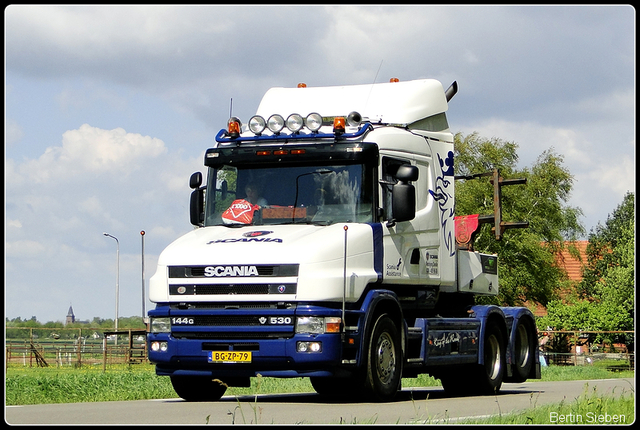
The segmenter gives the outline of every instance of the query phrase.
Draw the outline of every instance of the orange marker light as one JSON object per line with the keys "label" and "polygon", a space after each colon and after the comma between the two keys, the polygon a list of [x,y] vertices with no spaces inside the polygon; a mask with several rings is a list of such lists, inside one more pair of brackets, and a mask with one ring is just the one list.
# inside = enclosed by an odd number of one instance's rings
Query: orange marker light
{"label": "orange marker light", "polygon": [[345,129],[346,121],[344,117],[335,117],[334,120],[334,133],[339,135],[344,133]]}
{"label": "orange marker light", "polygon": [[307,87],[306,83],[298,83],[297,87],[300,88],[305,88]]}
{"label": "orange marker light", "polygon": [[228,121],[228,135],[232,138],[236,138],[240,136],[240,122],[237,118],[233,117]]}
{"label": "orange marker light", "polygon": [[397,78],[391,78],[390,81],[392,83],[399,82],[399,79]]}
{"label": "orange marker light", "polygon": [[332,320],[326,322],[325,327],[325,332],[328,333],[339,333],[340,331],[341,322],[339,318],[336,320],[332,319]]}

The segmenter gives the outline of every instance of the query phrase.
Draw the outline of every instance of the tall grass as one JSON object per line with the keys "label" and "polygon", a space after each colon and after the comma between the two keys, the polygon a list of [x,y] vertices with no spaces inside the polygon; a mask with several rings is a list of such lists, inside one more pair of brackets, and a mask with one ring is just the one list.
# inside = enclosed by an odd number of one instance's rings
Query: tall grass
{"label": "tall grass", "polygon": [[168,378],[161,378],[156,376],[152,366],[148,365],[124,366],[119,370],[110,370],[103,373],[102,369],[97,369],[85,367],[79,369],[69,368],[8,368],[6,372],[6,405],[22,405],[52,403],[66,403],[171,398],[176,396]]}

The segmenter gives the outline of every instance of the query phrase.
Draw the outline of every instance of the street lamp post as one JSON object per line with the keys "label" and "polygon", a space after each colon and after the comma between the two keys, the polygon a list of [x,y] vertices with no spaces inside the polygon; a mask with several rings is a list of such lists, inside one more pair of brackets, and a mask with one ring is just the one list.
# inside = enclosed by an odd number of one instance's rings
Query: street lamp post
{"label": "street lamp post", "polygon": [[[117,246],[116,263],[116,290],[115,295],[116,293],[115,304],[115,331],[118,332],[118,325],[119,303],[119,243],[118,239],[114,236],[105,232],[102,235],[113,238],[116,242]],[[117,343],[117,334],[116,336],[116,345]]]}
{"label": "street lamp post", "polygon": [[142,277],[142,316],[143,322],[146,321],[145,308],[145,278],[144,245],[144,239],[145,231],[143,230],[140,232],[141,236],[142,247],[141,252]]}

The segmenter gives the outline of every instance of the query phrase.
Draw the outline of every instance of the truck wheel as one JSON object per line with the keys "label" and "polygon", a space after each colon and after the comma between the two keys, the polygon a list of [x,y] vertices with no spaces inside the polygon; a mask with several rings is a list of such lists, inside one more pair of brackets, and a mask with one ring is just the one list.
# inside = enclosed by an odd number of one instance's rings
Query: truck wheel
{"label": "truck wheel", "polygon": [[481,365],[477,371],[477,389],[480,394],[496,394],[499,390],[503,380],[506,364],[506,355],[505,340],[499,325],[494,322],[489,322],[485,333],[484,342],[484,365]]}
{"label": "truck wheel", "polygon": [[521,319],[517,325],[515,336],[514,353],[514,364],[512,382],[524,382],[529,377],[535,358],[535,351],[537,347],[535,332],[532,327],[532,323],[527,319]]}
{"label": "truck wheel", "polygon": [[182,376],[170,376],[172,385],[178,396],[187,401],[218,401],[226,391],[226,386],[209,378],[204,377]]}
{"label": "truck wheel", "polygon": [[389,316],[385,315],[381,315],[376,322],[373,328],[369,341],[365,382],[365,391],[378,401],[387,401],[392,399],[400,388],[402,371],[402,352],[399,332],[395,324]]}

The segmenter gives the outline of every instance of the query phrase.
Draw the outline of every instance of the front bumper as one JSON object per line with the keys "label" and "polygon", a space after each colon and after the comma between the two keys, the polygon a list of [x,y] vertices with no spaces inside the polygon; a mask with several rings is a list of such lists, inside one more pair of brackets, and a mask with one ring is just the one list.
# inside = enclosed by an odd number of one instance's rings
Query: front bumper
{"label": "front bumper", "polygon": [[[177,309],[164,306],[149,312],[151,318],[164,318],[171,321],[171,332],[148,333],[149,360],[156,365],[157,375],[250,377],[258,375],[279,377],[330,376],[339,371],[343,357],[342,334],[338,332],[330,333],[298,333],[296,329],[297,317],[340,317],[341,310],[312,306],[298,306],[294,309],[260,310],[235,309],[215,310],[191,310]],[[221,355],[228,358],[225,362],[213,361]]]}

